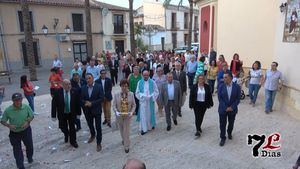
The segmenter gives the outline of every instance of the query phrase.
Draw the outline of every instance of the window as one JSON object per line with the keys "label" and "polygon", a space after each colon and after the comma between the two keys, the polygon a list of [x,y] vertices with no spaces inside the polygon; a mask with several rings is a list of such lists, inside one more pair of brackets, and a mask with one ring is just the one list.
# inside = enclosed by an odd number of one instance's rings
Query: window
{"label": "window", "polygon": [[[38,42],[34,41],[33,43],[33,47],[34,57],[35,65],[40,65],[40,63],[38,53]],[[23,60],[24,66],[28,66],[28,57],[26,51],[27,53],[26,46],[25,42],[21,42],[21,46],[23,55]]]}
{"label": "window", "polygon": [[189,17],[189,13],[184,13],[184,29],[188,29]]}
{"label": "window", "polygon": [[171,26],[172,29],[176,29],[176,13],[172,13]]}
{"label": "window", "polygon": [[84,31],[83,16],[83,14],[72,14],[73,27],[73,31],[76,32],[80,31]]}
{"label": "window", "polygon": [[123,34],[124,32],[124,26],[123,15],[121,14],[115,14],[114,17],[114,33],[117,34]]}
{"label": "window", "polygon": [[73,43],[73,50],[74,60],[76,59],[74,58],[78,58],[81,61],[85,61],[87,57],[87,46],[86,42],[75,42],[77,43]]}
{"label": "window", "polygon": [[194,19],[194,30],[198,30],[199,29],[198,20],[198,16],[195,16]]}
{"label": "window", "polygon": [[[24,32],[24,27],[22,11],[18,11],[18,15],[20,30],[20,32]],[[32,11],[29,11],[29,15],[31,24],[31,29],[33,33],[34,31],[33,18]]]}
{"label": "window", "polygon": [[184,44],[187,45],[188,38],[188,34],[184,34]]}
{"label": "window", "polygon": [[172,33],[172,40],[173,48],[176,48],[177,46],[177,33]]}

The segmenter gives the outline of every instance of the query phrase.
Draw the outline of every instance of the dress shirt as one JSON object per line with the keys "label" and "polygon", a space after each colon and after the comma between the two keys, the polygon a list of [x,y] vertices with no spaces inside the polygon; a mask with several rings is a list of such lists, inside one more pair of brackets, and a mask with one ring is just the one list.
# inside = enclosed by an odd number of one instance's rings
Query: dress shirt
{"label": "dress shirt", "polygon": [[227,91],[228,95],[228,99],[230,100],[232,92],[232,82],[228,85],[226,84]]}
{"label": "dress shirt", "polygon": [[170,100],[174,100],[174,84],[172,83],[168,83],[167,88],[168,86],[168,99]]}
{"label": "dress shirt", "polygon": [[94,67],[88,66],[86,70],[86,73],[91,73],[93,75],[94,79],[94,81],[98,79],[100,74],[100,72],[98,68],[99,67],[93,66]]}
{"label": "dress shirt", "polygon": [[203,85],[203,87],[199,87],[198,85],[197,97],[197,101],[202,102],[206,101],[205,100],[205,89]]}
{"label": "dress shirt", "polygon": [[105,79],[101,79],[102,86],[103,90],[104,95],[105,93]]}
{"label": "dress shirt", "polygon": [[58,68],[62,67],[62,64],[60,60],[58,59],[56,60],[54,60],[53,63],[53,67],[60,67]]}
{"label": "dress shirt", "polygon": [[197,63],[196,61],[192,62],[190,60],[187,64],[187,69],[188,73],[195,73],[197,69],[198,64]]}
{"label": "dress shirt", "polygon": [[93,82],[92,86],[87,85],[88,89],[89,98],[90,97],[91,97],[94,85],[94,84]]}

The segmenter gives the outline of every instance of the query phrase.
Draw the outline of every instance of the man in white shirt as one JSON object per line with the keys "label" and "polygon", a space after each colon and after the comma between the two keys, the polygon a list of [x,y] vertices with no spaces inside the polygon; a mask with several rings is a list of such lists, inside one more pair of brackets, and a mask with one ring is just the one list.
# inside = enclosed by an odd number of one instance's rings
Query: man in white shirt
{"label": "man in white shirt", "polygon": [[55,53],[54,57],[53,66],[51,67],[56,67],[61,68],[62,66],[62,62],[59,60],[57,55]]}

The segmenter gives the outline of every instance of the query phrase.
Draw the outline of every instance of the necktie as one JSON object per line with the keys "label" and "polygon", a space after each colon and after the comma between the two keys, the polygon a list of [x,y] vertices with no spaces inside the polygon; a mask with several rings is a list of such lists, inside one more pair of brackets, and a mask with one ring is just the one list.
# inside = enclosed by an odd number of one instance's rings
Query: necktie
{"label": "necktie", "polygon": [[180,74],[179,70],[178,72],[177,70],[177,78],[179,81]]}
{"label": "necktie", "polygon": [[67,90],[65,93],[64,103],[65,101],[65,113],[70,113],[70,110],[69,97]]}

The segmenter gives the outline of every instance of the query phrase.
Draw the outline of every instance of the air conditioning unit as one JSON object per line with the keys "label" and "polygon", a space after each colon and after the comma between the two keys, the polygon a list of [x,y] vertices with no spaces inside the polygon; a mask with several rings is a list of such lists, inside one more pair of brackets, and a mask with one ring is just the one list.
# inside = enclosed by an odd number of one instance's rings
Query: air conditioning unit
{"label": "air conditioning unit", "polygon": [[61,43],[62,42],[66,42],[70,41],[70,37],[67,35],[61,35],[60,38]]}

